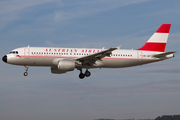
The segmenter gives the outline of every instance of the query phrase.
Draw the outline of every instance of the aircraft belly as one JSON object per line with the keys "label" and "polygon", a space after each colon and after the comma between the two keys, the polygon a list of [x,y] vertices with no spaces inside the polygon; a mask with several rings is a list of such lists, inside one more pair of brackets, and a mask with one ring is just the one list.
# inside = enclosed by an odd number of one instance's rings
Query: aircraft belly
{"label": "aircraft belly", "polygon": [[8,63],[16,65],[22,65],[25,66],[23,65],[34,66],[53,66],[53,62],[52,64],[53,58],[14,58],[10,60],[9,59]]}
{"label": "aircraft belly", "polygon": [[133,60],[113,60],[105,59],[107,60],[103,60],[102,63],[105,65],[101,68],[118,68],[129,67],[134,66],[141,65],[153,62],[156,62],[153,60],[154,61],[150,60],[143,61]]}
{"label": "aircraft belly", "polygon": [[111,60],[107,59],[109,60],[104,60],[101,62],[105,65],[102,67],[109,68],[118,68],[131,66],[138,63],[136,62],[138,61],[130,60]]}
{"label": "aircraft belly", "polygon": [[53,62],[53,58],[31,58],[31,60],[29,60],[28,64],[29,62],[29,66],[52,66],[53,65],[52,60]]}

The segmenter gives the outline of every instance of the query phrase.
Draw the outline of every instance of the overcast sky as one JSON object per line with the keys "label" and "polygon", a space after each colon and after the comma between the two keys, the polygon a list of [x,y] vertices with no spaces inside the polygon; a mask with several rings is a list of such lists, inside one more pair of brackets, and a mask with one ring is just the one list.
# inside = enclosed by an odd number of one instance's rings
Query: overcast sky
{"label": "overcast sky", "polygon": [[122,119],[127,118],[149,118],[153,119],[162,115],[171,115],[180,114],[180,57],[179,53],[180,49],[180,0],[87,0],[0,0],[0,56],[2,57],[13,49],[20,47],[30,46],[51,47],[67,47],[106,48],[115,47],[122,45],[121,49],[139,49],[159,27],[163,23],[172,24],[167,46],[165,51],[177,51],[174,58],[164,61],[136,67],[119,69],[96,69],[90,70],[92,74],[91,77],[80,80],[78,77],[79,71],[77,70],[65,74],[55,75],[50,73],[50,68],[46,67],[30,67],[28,73],[30,74],[26,77],[22,76],[25,70],[24,66],[16,66],[5,64],[2,60],[0,63],[0,119],[3,120],[92,120],[100,118]]}

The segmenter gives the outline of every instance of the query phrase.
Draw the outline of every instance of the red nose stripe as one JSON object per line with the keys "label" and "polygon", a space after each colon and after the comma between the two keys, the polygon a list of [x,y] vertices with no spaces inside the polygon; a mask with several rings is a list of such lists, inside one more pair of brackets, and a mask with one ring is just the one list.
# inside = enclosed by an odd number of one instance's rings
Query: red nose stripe
{"label": "red nose stripe", "polygon": [[158,43],[148,42],[141,48],[137,50],[153,51],[164,52],[165,51],[166,43]]}
{"label": "red nose stripe", "polygon": [[169,33],[171,25],[172,24],[163,24],[163,26],[162,24],[156,32],[157,33]]}
{"label": "red nose stripe", "polygon": [[20,54],[19,56],[18,54],[17,57],[21,58]]}

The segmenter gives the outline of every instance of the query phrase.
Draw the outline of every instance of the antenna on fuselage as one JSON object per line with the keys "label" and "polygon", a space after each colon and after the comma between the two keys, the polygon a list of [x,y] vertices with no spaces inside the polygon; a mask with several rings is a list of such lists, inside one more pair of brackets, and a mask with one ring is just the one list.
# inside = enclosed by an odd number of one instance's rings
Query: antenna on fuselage
{"label": "antenna on fuselage", "polygon": [[26,46],[29,47],[31,45]]}

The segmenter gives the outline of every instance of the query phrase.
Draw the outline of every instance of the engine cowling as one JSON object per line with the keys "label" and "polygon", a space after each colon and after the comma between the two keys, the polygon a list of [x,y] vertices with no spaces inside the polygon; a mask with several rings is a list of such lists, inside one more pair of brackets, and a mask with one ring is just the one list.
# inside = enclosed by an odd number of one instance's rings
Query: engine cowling
{"label": "engine cowling", "polygon": [[58,67],[59,70],[68,71],[73,71],[75,68],[75,62],[74,61],[66,60],[61,60],[60,62],[59,60]]}
{"label": "engine cowling", "polygon": [[57,67],[51,67],[51,72],[56,74],[60,74],[65,73],[68,71],[73,71],[75,69],[75,65],[76,65],[74,61],[66,60],[61,60],[57,62],[59,63],[58,64]]}
{"label": "engine cowling", "polygon": [[51,67],[51,73],[56,74],[62,74],[67,72],[68,71],[63,71],[58,69],[58,67]]}

